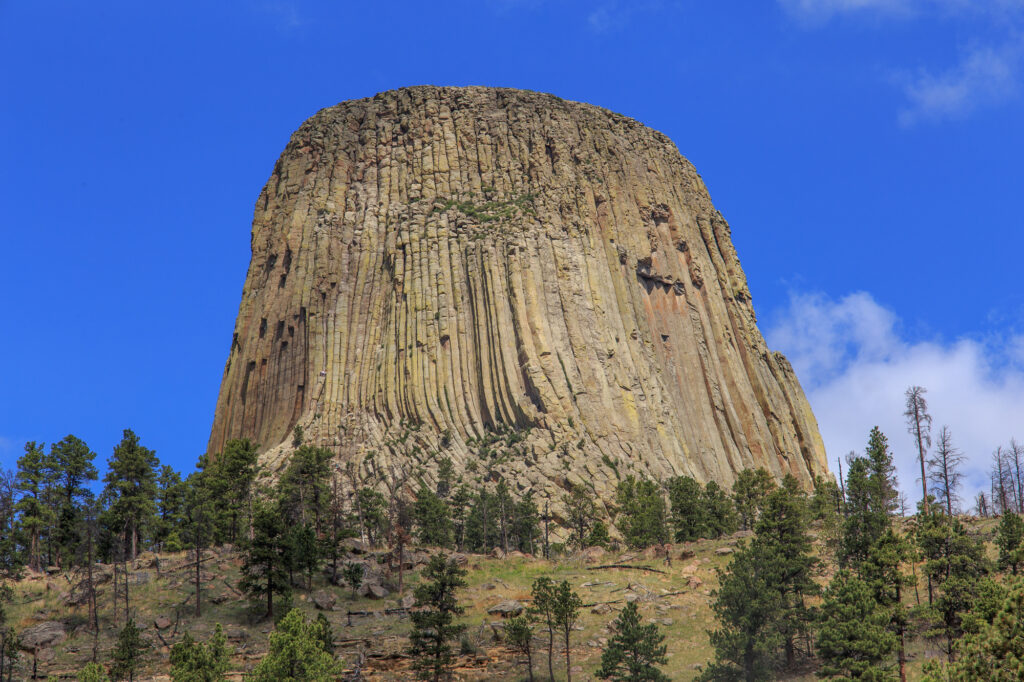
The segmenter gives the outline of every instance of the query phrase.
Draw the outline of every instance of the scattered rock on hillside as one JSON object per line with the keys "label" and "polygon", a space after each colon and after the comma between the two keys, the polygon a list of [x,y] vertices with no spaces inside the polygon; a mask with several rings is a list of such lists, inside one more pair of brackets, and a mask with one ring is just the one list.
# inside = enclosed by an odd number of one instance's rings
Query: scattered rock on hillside
{"label": "scattered rock on hillside", "polygon": [[39,650],[51,647],[64,639],[66,635],[63,623],[55,621],[49,621],[27,628],[22,631],[19,644],[20,648],[26,651]]}
{"label": "scattered rock on hillside", "polygon": [[325,590],[318,590],[312,594],[312,599],[317,609],[327,611],[333,610],[336,603],[336,599],[335,595]]}
{"label": "scattered rock on hillside", "polygon": [[504,618],[520,615],[525,609],[524,605],[518,601],[514,600],[506,600],[486,610],[488,614],[499,615]]}

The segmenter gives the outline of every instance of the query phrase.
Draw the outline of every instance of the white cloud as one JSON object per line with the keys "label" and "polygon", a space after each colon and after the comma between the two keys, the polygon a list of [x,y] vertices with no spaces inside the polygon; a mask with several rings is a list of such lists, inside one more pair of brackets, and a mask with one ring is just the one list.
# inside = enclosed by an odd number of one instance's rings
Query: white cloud
{"label": "white cloud", "polygon": [[960,64],[952,70],[937,76],[925,72],[912,79],[904,78],[908,106],[900,112],[899,119],[902,125],[909,126],[923,120],[935,120],[960,118],[977,108],[1001,102],[1015,95],[1017,91],[1017,50],[1010,48],[999,50],[985,48],[973,52]]}
{"label": "white cloud", "polygon": [[964,493],[965,507],[979,490],[988,491],[988,468],[992,452],[1013,437],[1024,438],[1024,358],[1019,354],[1024,342],[1020,337],[1004,337],[1000,344],[964,338],[952,342],[908,340],[901,332],[898,317],[862,291],[836,301],[821,295],[794,295],[767,334],[770,345],[786,354],[796,369],[817,418],[833,471],[838,458],[850,451],[863,452],[870,429],[877,424],[888,437],[893,450],[901,487],[912,501],[920,498],[919,470],[914,442],[906,429],[904,418],[904,391],[911,385],[924,386],[936,433],[943,423],[950,426],[955,444],[966,454]]}

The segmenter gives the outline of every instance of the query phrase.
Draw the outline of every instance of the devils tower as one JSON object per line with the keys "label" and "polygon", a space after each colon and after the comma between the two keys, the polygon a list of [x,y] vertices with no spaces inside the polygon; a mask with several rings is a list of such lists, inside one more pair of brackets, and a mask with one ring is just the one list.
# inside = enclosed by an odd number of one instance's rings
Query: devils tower
{"label": "devils tower", "polygon": [[756,323],[751,296],[725,221],[715,209],[699,174],[667,137],[617,113],[539,93],[493,88],[412,87],[338,105],[318,112],[294,133],[257,201],[252,228],[252,256],[216,409],[208,452],[219,452],[227,439],[246,436],[260,444],[265,464],[278,468],[291,448],[293,428],[301,425],[306,441],[327,447],[356,469],[415,460],[431,478],[441,457],[450,458],[459,471],[502,476],[520,488],[547,490],[583,483],[603,498],[629,472],[661,480],[679,473],[728,485],[742,468],[763,466],[779,477],[790,472],[806,485],[827,468],[824,447],[808,402],[788,361],[768,349]]}

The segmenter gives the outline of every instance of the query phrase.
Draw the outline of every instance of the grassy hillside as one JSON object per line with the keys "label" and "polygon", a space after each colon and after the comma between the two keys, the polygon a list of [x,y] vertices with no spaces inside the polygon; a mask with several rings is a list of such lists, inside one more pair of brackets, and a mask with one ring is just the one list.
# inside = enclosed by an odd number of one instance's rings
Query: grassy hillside
{"label": "grassy hillside", "polygon": [[[541,576],[568,581],[586,604],[572,642],[573,679],[592,679],[609,634],[608,625],[627,601],[637,601],[644,620],[658,622],[668,644],[667,672],[673,680],[692,680],[713,654],[706,632],[715,625],[710,605],[717,582],[715,569],[727,566],[730,551],[742,539],[740,534],[728,538],[671,546],[671,565],[653,550],[624,554],[593,550],[551,561],[513,553],[509,557],[464,555],[468,587],[460,593],[468,629],[461,647],[457,672],[463,680],[518,679],[526,674],[518,658],[501,644],[501,617],[486,610],[508,599],[528,605],[532,581]],[[193,561],[186,553],[141,556],[129,569],[130,611],[152,646],[146,653],[143,680],[167,680],[169,647],[187,631],[202,641],[221,622],[234,650],[234,679],[239,679],[262,658],[273,623],[236,589],[242,557],[229,547],[206,551],[202,565],[203,616],[194,618]],[[412,592],[429,549],[410,553],[413,568],[405,572],[402,595],[393,590],[384,598],[354,597],[349,589],[331,584],[326,573],[315,577],[311,591],[295,588],[293,604],[314,618],[318,610],[312,597],[334,597],[334,608],[323,611],[333,627],[337,655],[352,669],[359,667],[368,679],[388,680],[409,679],[409,661],[404,652],[411,623],[401,606],[410,604]],[[88,630],[86,606],[69,606],[66,599],[79,575],[54,574],[30,574],[16,584],[10,620],[19,631],[53,620],[65,626],[66,638],[38,653],[37,664],[40,678],[72,679],[97,650],[99,661],[107,663],[116,633],[125,622],[123,594],[118,601],[116,618],[110,580],[99,587],[100,632],[97,638]],[[910,676],[917,679],[923,658],[938,655],[938,648],[917,637],[910,644]],[[546,638],[539,638],[534,672],[547,676]],[[32,654],[23,651],[14,679],[30,679]],[[556,640],[555,675],[564,679],[564,656]],[[373,564],[383,558],[383,551],[348,557]],[[990,537],[994,521],[974,522],[974,530]],[[813,668],[792,679],[813,679]],[[632,568],[598,568],[610,564],[626,564]],[[99,574],[108,575],[111,567],[100,567]],[[918,593],[926,599],[923,583]]]}

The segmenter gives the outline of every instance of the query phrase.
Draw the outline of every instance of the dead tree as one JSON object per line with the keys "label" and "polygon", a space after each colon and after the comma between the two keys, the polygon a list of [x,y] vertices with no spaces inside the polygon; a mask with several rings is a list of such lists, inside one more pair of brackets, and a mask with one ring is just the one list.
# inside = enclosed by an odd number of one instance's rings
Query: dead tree
{"label": "dead tree", "polygon": [[966,458],[961,451],[953,446],[949,427],[944,425],[939,432],[934,455],[928,459],[929,475],[932,481],[936,499],[940,504],[944,504],[948,515],[952,516],[954,507],[959,500],[958,491],[963,475],[959,469]]}
{"label": "dead tree", "polygon": [[908,432],[914,437],[917,447],[921,472],[921,479],[923,495],[923,510],[925,515],[929,515],[929,504],[927,488],[927,475],[925,465],[925,451],[931,444],[931,438],[930,433],[932,418],[927,410],[927,403],[924,397],[926,389],[919,386],[912,386],[905,391],[906,405],[906,410],[904,414],[907,420]]}

